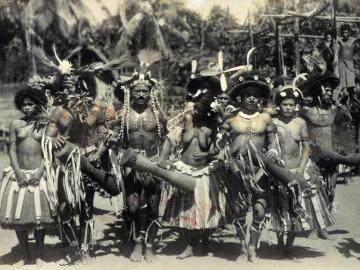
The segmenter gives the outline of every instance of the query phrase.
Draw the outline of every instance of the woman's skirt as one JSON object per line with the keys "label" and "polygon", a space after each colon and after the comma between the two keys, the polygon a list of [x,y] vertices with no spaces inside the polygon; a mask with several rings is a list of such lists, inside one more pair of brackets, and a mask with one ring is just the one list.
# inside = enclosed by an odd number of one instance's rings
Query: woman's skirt
{"label": "woman's skirt", "polygon": [[230,191],[227,176],[222,166],[212,167],[212,165],[202,168],[198,168],[187,165],[181,161],[176,161],[174,165],[177,172],[190,175],[196,179],[196,184],[193,192],[183,191],[165,182],[162,188],[159,210],[159,214],[162,219],[162,224],[166,226],[172,226],[191,230],[194,229],[207,229],[216,228],[227,223],[227,217],[232,215],[226,198]]}
{"label": "woman's skirt", "polygon": [[[6,229],[27,230],[42,229],[44,228],[53,227],[54,223],[55,209],[51,209],[50,205],[46,179],[44,175],[37,186],[29,186],[31,185],[19,187],[17,182],[13,168],[9,167],[4,170],[4,177],[2,180],[0,191],[0,223],[2,228]],[[22,170],[26,177],[30,178],[37,170]]]}
{"label": "woman's skirt", "polygon": [[286,232],[298,232],[316,229],[324,229],[334,224],[334,219],[328,208],[328,203],[321,175],[319,169],[309,159],[304,175],[308,182],[308,188],[301,191],[301,197],[300,194],[295,194],[287,187],[280,183],[271,191],[270,212],[268,215],[268,228],[275,231]]}

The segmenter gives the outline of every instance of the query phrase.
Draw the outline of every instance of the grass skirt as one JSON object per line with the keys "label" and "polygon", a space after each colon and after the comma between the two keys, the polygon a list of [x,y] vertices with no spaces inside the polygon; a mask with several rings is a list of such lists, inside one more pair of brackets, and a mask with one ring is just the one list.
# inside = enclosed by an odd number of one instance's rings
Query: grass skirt
{"label": "grass skirt", "polygon": [[187,165],[181,161],[177,161],[174,165],[177,172],[190,175],[196,179],[196,184],[193,192],[184,191],[165,183],[162,189],[159,209],[159,213],[162,218],[162,225],[171,226],[187,229],[205,229],[216,228],[227,222],[226,219],[229,210],[226,203],[226,199],[228,191],[228,180],[223,170],[219,168],[212,170],[209,166],[202,168],[198,168]]}
{"label": "grass skirt", "polygon": [[[30,230],[47,228],[55,226],[53,217],[55,213],[50,207],[46,181],[45,175],[40,181],[38,185],[34,186],[29,186],[19,187],[12,168],[9,167],[4,170],[4,177],[2,180],[0,191],[0,223],[2,228],[7,229],[22,229]],[[37,170],[22,170],[26,177],[31,177]]]}
{"label": "grass skirt", "polygon": [[316,229],[324,229],[334,224],[334,219],[328,208],[328,202],[319,168],[309,160],[305,170],[304,176],[308,182],[309,188],[301,191],[301,198],[298,205],[294,204],[293,196],[287,187],[280,183],[276,188],[272,190],[270,204],[270,212],[268,215],[268,228],[275,231],[287,232],[291,231],[298,232]]}

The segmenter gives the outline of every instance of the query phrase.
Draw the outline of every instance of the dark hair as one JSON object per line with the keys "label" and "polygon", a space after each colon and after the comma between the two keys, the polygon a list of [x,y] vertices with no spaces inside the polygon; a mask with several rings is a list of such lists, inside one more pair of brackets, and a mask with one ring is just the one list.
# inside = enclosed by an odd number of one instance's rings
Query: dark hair
{"label": "dark hair", "polygon": [[340,33],[342,33],[346,30],[348,30],[351,34],[353,32],[352,29],[349,24],[343,24],[340,28]]}
{"label": "dark hair", "polygon": [[[302,98],[299,92],[297,91],[294,91],[292,88],[287,88],[283,90],[282,90],[276,94],[275,100],[275,104],[278,106],[280,105],[283,100],[288,99],[294,99],[296,104],[298,104],[302,105]],[[295,93],[297,92],[298,94],[298,96],[295,96]],[[281,93],[285,93],[284,97],[283,95],[282,97]]]}
{"label": "dark hair", "polygon": [[16,109],[21,110],[25,99],[28,99],[34,102],[38,109],[39,111],[41,107],[46,107],[47,102],[47,98],[44,92],[43,91],[32,88],[29,86],[25,86],[15,94],[14,101]]}
{"label": "dark hair", "polygon": [[332,39],[333,37],[333,32],[330,30],[328,30],[324,32],[324,38],[326,39],[328,35],[330,35]]}

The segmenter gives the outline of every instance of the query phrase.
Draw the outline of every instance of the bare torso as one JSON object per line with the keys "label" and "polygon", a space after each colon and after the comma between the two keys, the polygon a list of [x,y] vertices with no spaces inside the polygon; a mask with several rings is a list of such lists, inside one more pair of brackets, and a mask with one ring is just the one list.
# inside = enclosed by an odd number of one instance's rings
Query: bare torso
{"label": "bare torso", "polygon": [[260,113],[258,112],[252,115],[244,115],[241,111],[234,116],[226,121],[226,125],[228,130],[230,130],[231,141],[230,146],[230,151],[235,155],[241,152],[246,150],[246,145],[251,141],[255,146],[258,150],[262,151],[265,146],[266,142],[266,133],[268,126],[271,122],[271,117],[266,113]]}
{"label": "bare torso", "polygon": [[[149,107],[142,112],[138,112],[132,109],[130,110],[129,117],[129,123],[127,141],[127,146],[132,148],[141,150],[145,150],[147,156],[153,156],[158,154],[160,146],[157,121],[154,113]],[[162,119],[159,119],[161,125]],[[120,125],[120,123],[117,124]]]}
{"label": "bare torso", "polygon": [[42,155],[41,142],[42,134],[43,130],[36,130],[32,124],[28,124],[23,120],[16,120],[13,124],[15,129],[16,137],[16,151],[18,163],[21,169],[26,169],[31,170],[39,168],[42,162]]}
{"label": "bare torso", "polygon": [[281,157],[284,162],[286,167],[290,169],[298,168],[300,166],[301,158],[301,141],[303,140],[302,135],[302,129],[306,122],[302,119],[297,117],[291,120],[290,122],[286,123],[277,118],[273,118],[273,122],[277,128],[277,132],[281,149]]}
{"label": "bare torso", "polygon": [[334,121],[336,114],[336,109],[333,107],[327,110],[321,109],[317,107],[304,107],[303,115],[307,122],[308,126],[309,136],[310,140],[315,142],[322,147],[326,149],[332,149],[332,144],[331,127]]}
{"label": "bare torso", "polygon": [[213,150],[213,131],[210,121],[200,121],[194,124],[191,116],[187,116],[185,124],[185,129],[182,140],[184,148],[182,154],[181,159],[184,163],[195,167],[199,167],[206,166],[209,162],[211,158],[211,154]]}

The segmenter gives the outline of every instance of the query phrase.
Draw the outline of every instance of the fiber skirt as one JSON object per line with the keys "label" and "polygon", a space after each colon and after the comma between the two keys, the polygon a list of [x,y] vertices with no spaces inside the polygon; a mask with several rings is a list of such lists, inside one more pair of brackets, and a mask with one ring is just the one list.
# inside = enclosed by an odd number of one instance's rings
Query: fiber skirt
{"label": "fiber skirt", "polygon": [[232,215],[227,203],[227,196],[229,192],[228,187],[228,179],[224,169],[220,167],[215,168],[211,168],[211,165],[206,167],[200,168],[193,167],[186,164],[181,161],[174,162],[175,171],[185,174],[191,175],[196,181],[194,192],[183,191],[165,182],[162,188],[159,210],[159,214],[163,225],[168,226],[172,226],[187,229],[207,229],[216,228],[227,223],[227,217]]}
{"label": "fiber skirt", "polygon": [[334,224],[334,219],[328,208],[328,202],[319,168],[310,161],[309,160],[304,175],[308,182],[308,188],[301,191],[301,197],[296,201],[293,194],[289,190],[288,188],[280,183],[278,185],[271,193],[270,208],[270,212],[268,215],[268,228],[277,231],[289,232],[290,231],[298,232],[316,229],[324,229]]}
{"label": "fiber skirt", "polygon": [[[0,191],[0,223],[2,228],[7,229],[25,229],[29,230],[40,229],[49,227],[53,227],[54,223],[55,210],[52,210],[50,206],[45,175],[40,181],[38,185],[32,186],[27,186],[19,187],[12,168],[9,167],[4,170],[4,177],[2,180]],[[26,177],[30,178],[36,171],[22,170]]]}

